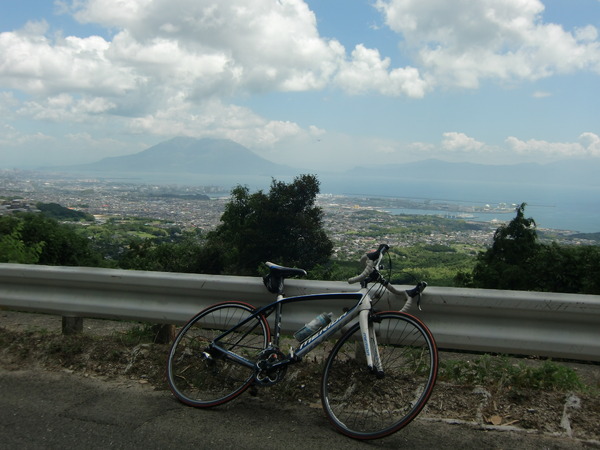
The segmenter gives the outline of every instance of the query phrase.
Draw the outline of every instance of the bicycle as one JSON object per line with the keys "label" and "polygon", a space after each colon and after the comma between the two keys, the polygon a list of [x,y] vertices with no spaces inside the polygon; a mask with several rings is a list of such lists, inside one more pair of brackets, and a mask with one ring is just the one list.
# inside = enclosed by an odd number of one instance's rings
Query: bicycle
{"label": "bicycle", "polygon": [[[316,294],[284,297],[284,280],[289,277],[307,275],[303,269],[290,268],[268,263],[269,273],[262,279],[268,290],[277,295],[276,301],[258,309],[246,302],[230,301],[211,305],[193,317],[179,332],[169,352],[167,368],[168,383],[174,395],[184,404],[205,408],[221,405],[237,397],[252,386],[271,386],[283,380],[288,366],[298,362],[325,340],[341,330],[342,334],[325,361],[321,383],[321,400],[324,411],[334,428],[349,437],[364,440],[382,438],[400,430],[418,415],[431,395],[437,377],[438,355],[435,340],[428,328],[420,319],[407,313],[414,298],[419,302],[426,283],[420,282],[414,288],[403,292],[394,288],[380,273],[382,260],[389,249],[388,244],[381,244],[378,249],[363,256],[366,267],[360,275],[350,279],[350,283],[360,282],[361,288],[356,292]],[[280,348],[283,306],[290,303],[317,300],[347,300],[355,305],[346,309],[340,316],[293,347],[285,354]],[[373,307],[386,289],[396,295],[406,294],[406,303],[401,311],[376,311]],[[273,334],[267,318],[274,314]]]}

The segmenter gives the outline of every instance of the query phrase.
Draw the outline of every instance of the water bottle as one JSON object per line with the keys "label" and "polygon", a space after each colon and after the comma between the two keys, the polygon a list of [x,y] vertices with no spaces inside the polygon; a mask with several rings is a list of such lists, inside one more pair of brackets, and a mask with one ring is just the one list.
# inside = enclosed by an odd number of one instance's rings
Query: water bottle
{"label": "water bottle", "polygon": [[332,321],[333,313],[322,313],[316,317],[295,333],[294,336],[299,342],[303,341],[313,334],[315,333],[328,324]]}

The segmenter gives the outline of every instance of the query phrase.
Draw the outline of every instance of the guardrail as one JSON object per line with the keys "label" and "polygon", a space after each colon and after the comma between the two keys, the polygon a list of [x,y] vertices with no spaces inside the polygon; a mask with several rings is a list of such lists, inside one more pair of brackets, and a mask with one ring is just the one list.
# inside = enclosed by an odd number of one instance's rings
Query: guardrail
{"label": "guardrail", "polygon": [[[0,264],[0,305],[9,309],[47,313],[71,317],[103,318],[181,324],[207,305],[224,300],[242,300],[259,307],[273,301],[273,295],[267,292],[260,278],[116,270],[110,269],[9,264]],[[412,309],[411,313],[423,319],[433,333],[440,348],[544,356],[548,357],[600,361],[600,296],[437,287],[427,287],[421,303],[423,310]],[[340,313],[347,304],[331,302],[303,302],[286,306],[283,319],[289,326],[284,332],[291,333],[322,311]],[[323,292],[351,292],[357,288],[346,283],[288,279],[286,283],[286,294],[290,296]],[[399,309],[403,303],[397,298],[386,296],[377,305],[383,309]]]}

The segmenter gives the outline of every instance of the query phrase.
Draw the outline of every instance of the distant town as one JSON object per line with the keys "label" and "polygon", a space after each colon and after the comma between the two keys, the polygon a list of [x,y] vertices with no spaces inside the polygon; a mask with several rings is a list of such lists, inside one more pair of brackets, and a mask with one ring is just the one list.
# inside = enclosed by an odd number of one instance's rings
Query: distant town
{"label": "distant town", "polygon": [[[3,169],[0,173],[0,215],[20,211],[36,211],[36,203],[54,203],[90,214],[100,223],[114,217],[138,217],[156,219],[185,228],[195,228],[206,232],[216,228],[229,198],[229,188],[217,186],[187,186],[138,184],[125,180],[108,180],[89,178],[75,178],[38,172]],[[361,253],[380,242],[399,247],[421,244],[446,245],[459,244],[475,251],[491,244],[494,232],[502,222],[506,222],[514,218],[515,205],[504,204],[470,207],[424,200],[335,195],[324,193],[318,196],[318,203],[324,212],[325,227],[336,246],[335,253],[347,256]],[[555,230],[541,230],[541,235],[560,243],[584,245],[598,243],[579,238],[574,232]],[[502,221],[475,222],[470,220],[472,212],[495,212],[502,217]],[[406,210],[418,213],[408,215],[401,212]],[[454,223],[461,226],[448,226]]]}

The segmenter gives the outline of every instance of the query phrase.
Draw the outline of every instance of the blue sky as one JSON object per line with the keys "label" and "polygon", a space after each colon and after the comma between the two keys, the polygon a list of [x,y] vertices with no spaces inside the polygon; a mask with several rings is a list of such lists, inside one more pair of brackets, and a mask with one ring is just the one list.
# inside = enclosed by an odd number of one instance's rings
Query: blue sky
{"label": "blue sky", "polygon": [[598,161],[600,157],[600,108],[597,103],[600,83],[600,0],[262,0],[229,0],[225,2],[195,0],[0,0],[0,168],[93,162],[104,157],[134,153],[177,135],[228,138],[244,145],[265,158],[304,169],[347,168],[363,164],[407,162],[430,158],[496,164],[527,162],[551,162],[568,158]]}

